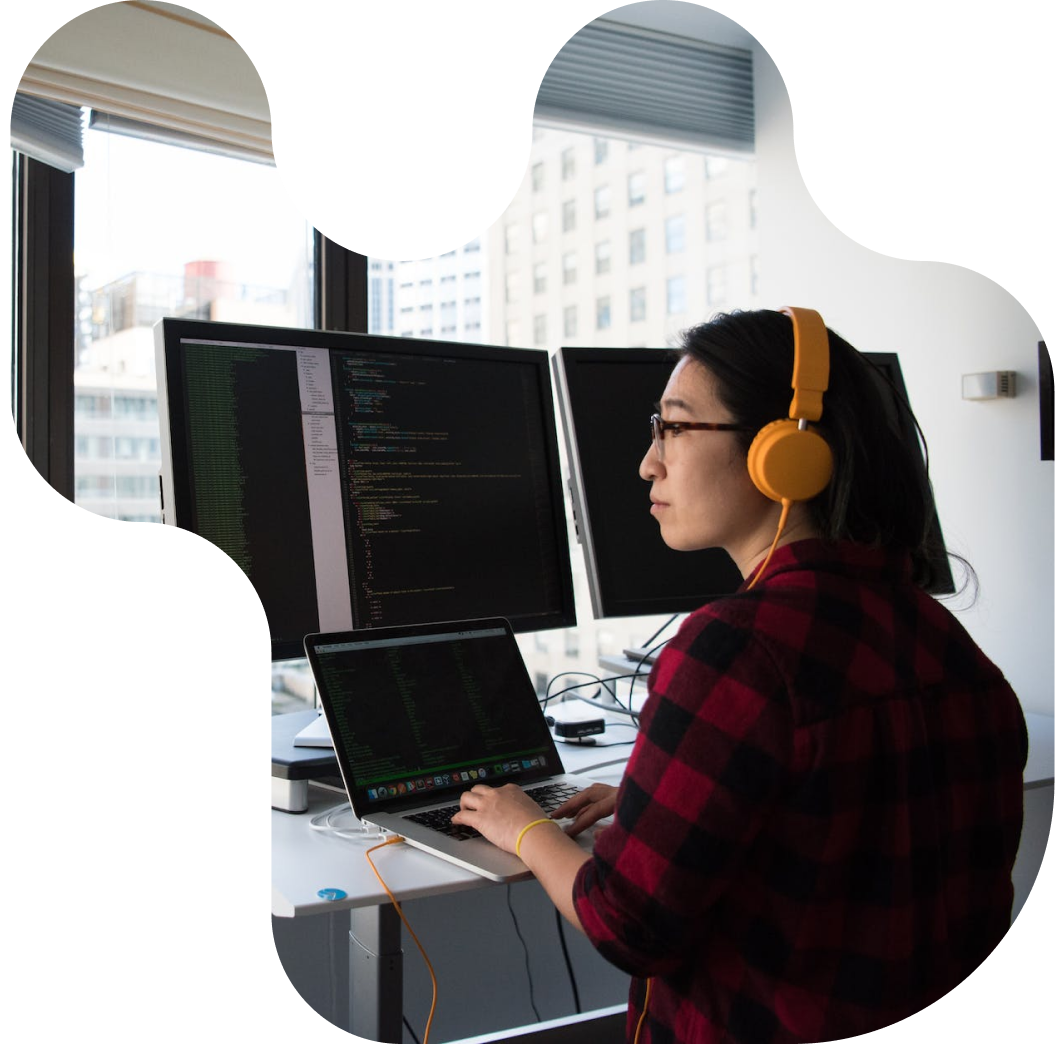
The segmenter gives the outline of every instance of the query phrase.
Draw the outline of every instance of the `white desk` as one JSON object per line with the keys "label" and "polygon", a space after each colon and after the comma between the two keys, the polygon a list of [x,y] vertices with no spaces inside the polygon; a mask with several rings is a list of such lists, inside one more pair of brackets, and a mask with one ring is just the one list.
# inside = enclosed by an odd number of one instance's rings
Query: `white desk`
{"label": "white desk", "polygon": [[[308,811],[299,814],[272,810],[272,914],[286,919],[348,910],[350,918],[349,977],[350,1031],[372,1041],[402,1041],[403,987],[401,922],[363,854],[381,840],[375,836],[361,842],[312,829],[310,819],[343,802],[340,793],[311,787]],[[373,857],[388,886],[400,902],[492,886],[493,882],[404,844],[378,851]],[[578,772],[601,763],[628,758],[631,746],[604,747],[600,742],[593,746],[557,744],[567,771]],[[622,764],[589,771],[589,777],[617,784],[622,774]],[[340,889],[347,897],[333,902],[318,896],[323,889]],[[628,731],[621,729],[612,733],[611,740],[621,740]]]}

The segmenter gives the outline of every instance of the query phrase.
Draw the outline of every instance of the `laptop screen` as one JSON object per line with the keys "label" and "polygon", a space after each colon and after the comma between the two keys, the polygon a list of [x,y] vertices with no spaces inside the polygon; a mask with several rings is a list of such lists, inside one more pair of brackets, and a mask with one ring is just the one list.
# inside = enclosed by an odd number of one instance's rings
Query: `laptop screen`
{"label": "laptop screen", "polygon": [[355,810],[361,816],[434,801],[455,800],[459,793],[480,781],[496,787],[511,781],[524,783],[562,772],[560,761],[512,631],[505,620],[496,619],[308,636],[305,645],[329,725],[335,752]]}

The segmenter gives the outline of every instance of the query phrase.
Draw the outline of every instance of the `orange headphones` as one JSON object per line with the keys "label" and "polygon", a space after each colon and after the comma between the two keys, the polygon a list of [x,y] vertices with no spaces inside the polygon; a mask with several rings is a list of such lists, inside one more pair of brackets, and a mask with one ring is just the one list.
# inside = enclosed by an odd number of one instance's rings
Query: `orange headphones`
{"label": "orange headphones", "polygon": [[826,441],[806,423],[818,421],[821,417],[823,392],[828,388],[829,348],[826,325],[819,313],[811,309],[784,307],[780,311],[791,318],[794,332],[793,396],[788,418],[771,422],[759,431],[749,448],[747,462],[749,474],[756,487],[768,498],[779,503],[806,501],[820,493],[829,483],[833,467],[831,450]]}
{"label": "orange headphones", "polygon": [[748,584],[748,590],[762,577],[784,530],[792,503],[799,501],[807,501],[819,494],[829,483],[833,469],[831,450],[824,438],[808,427],[808,422],[816,422],[821,418],[823,394],[827,389],[829,373],[829,346],[826,325],[818,312],[809,309],[785,307],[779,310],[791,318],[794,334],[793,395],[788,418],[769,423],[759,431],[748,450],[747,463],[749,474],[755,486],[768,498],[783,505],[773,542],[765,559]]}

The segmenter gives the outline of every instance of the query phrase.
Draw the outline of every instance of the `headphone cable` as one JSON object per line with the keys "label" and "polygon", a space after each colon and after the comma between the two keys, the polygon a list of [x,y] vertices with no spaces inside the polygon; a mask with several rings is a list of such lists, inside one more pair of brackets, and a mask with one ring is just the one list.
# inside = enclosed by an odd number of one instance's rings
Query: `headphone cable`
{"label": "headphone cable", "polygon": [[786,498],[781,501],[782,509],[776,533],[767,555],[761,566],[757,571],[745,590],[750,590],[762,576],[767,567],[781,537],[786,525],[790,509],[793,502]]}

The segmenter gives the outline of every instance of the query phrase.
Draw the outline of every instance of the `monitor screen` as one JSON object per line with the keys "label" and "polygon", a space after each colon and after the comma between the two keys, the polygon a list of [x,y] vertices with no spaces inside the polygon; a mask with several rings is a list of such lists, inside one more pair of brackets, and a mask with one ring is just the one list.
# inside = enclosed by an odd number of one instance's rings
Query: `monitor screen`
{"label": "monitor screen", "polygon": [[164,521],[198,533],[225,551],[245,571],[264,605],[275,659],[302,657],[304,634],[488,616],[505,616],[519,632],[572,625],[575,619],[548,356],[545,352],[354,334],[165,319],[156,327]]}
{"label": "monitor screen", "polygon": [[651,349],[563,347],[555,358],[558,392],[569,457],[573,506],[579,539],[582,544],[593,611],[596,618],[691,612],[712,598],[735,591],[743,579],[729,556],[721,549],[684,552],[671,550],[663,541],[649,510],[649,486],[637,472],[651,441],[649,418],[659,401],[676,360],[669,351]]}
{"label": "monitor screen", "polygon": [[[726,552],[714,548],[695,552],[675,552],[665,545],[649,512],[649,486],[639,478],[638,467],[650,443],[648,420],[662,394],[677,358],[673,352],[659,349],[563,347],[554,359],[562,419],[568,448],[575,521],[584,555],[593,611],[597,618],[690,612],[711,599],[736,590],[743,580]],[[907,400],[903,378],[895,353],[865,353]],[[934,551],[939,580],[930,590],[936,594],[953,591],[952,576],[938,526]],[[917,433],[910,429],[903,436],[919,449]]]}

